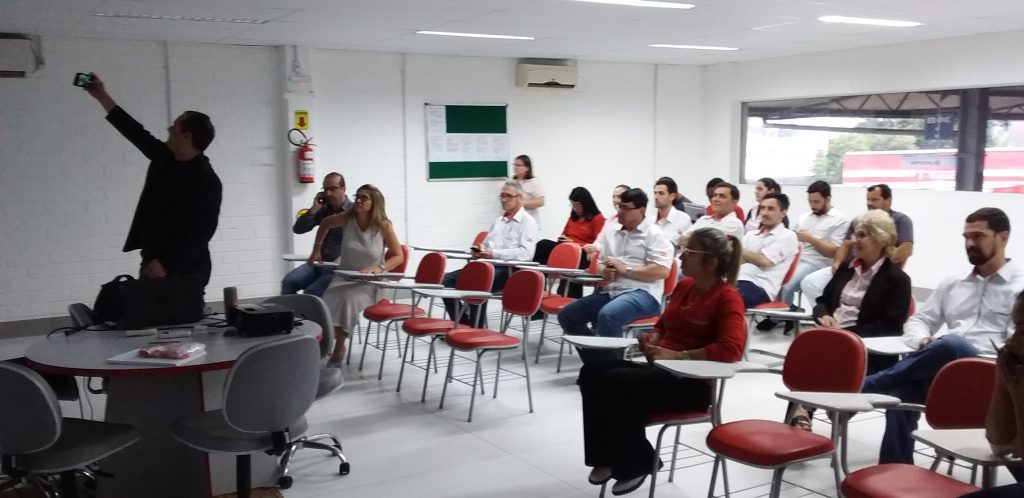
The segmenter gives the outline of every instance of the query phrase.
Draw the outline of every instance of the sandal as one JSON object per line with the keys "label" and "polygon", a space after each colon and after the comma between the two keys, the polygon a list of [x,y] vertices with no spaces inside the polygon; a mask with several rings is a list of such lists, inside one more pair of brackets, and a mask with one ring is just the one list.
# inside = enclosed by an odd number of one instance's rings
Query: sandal
{"label": "sandal", "polygon": [[795,415],[790,419],[789,424],[790,425],[808,432],[812,432],[812,426],[811,419],[804,415]]}

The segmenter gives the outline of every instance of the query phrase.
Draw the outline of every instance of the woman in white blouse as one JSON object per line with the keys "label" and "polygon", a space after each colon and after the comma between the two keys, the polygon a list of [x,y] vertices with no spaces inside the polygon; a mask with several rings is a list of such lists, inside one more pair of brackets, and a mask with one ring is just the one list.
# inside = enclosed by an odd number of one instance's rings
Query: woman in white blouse
{"label": "woman in white blouse", "polygon": [[513,179],[519,182],[523,192],[523,196],[521,200],[522,205],[526,210],[539,224],[538,209],[545,205],[545,196],[541,185],[534,176],[532,162],[529,156],[525,155],[518,155],[513,162],[514,172]]}

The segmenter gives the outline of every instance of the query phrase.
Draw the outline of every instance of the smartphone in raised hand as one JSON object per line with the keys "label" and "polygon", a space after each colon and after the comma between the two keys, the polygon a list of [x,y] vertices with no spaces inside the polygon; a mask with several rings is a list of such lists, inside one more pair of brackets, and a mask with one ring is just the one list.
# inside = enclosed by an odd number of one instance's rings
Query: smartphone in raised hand
{"label": "smartphone in raised hand", "polygon": [[87,86],[92,82],[92,78],[91,74],[87,73],[76,73],[73,82],[74,86],[83,88]]}

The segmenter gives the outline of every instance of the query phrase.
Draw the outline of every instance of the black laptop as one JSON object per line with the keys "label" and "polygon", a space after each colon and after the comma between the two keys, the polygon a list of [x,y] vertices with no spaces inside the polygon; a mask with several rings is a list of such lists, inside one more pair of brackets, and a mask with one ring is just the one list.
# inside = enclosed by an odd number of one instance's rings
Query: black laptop
{"label": "black laptop", "polygon": [[168,276],[160,279],[145,279],[132,282],[130,288],[125,290],[123,297],[123,316],[119,324],[124,329],[137,329],[175,325],[191,324],[200,321],[204,315],[204,286],[200,275]]}

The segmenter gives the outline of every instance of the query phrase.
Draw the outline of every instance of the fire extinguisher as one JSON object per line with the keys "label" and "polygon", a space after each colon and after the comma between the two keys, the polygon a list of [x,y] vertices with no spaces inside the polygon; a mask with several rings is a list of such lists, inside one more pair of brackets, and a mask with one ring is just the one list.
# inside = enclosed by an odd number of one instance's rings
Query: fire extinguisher
{"label": "fire extinguisher", "polygon": [[[292,128],[288,134],[288,139],[291,144],[297,147],[296,152],[296,172],[299,183],[315,183],[315,168],[313,156],[313,147],[315,144],[311,143],[312,137],[307,138],[305,134],[297,128]],[[295,131],[301,136],[301,140],[295,141],[292,136]]]}

